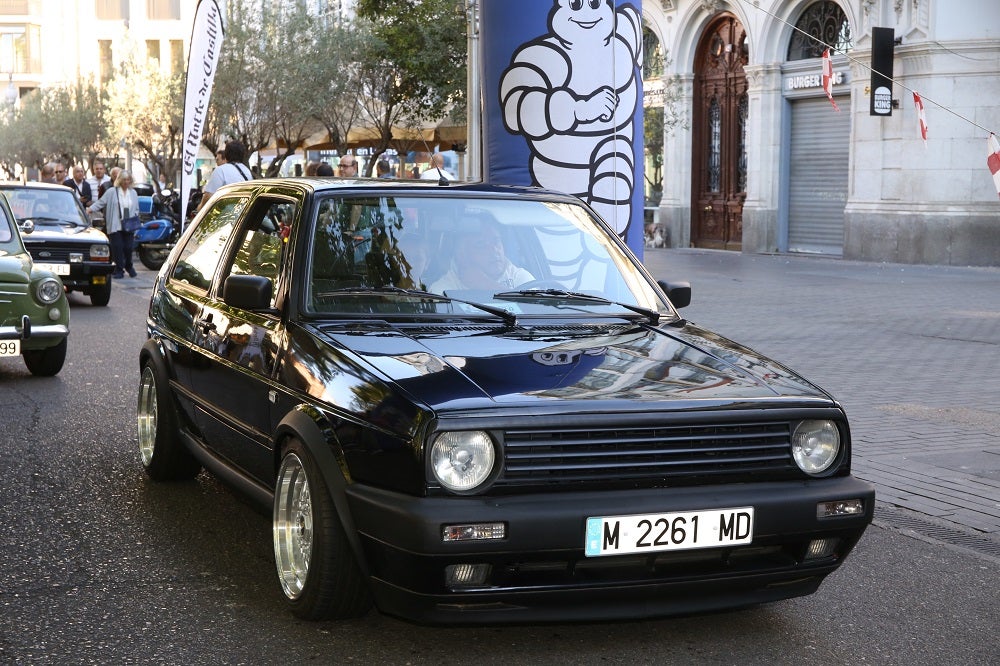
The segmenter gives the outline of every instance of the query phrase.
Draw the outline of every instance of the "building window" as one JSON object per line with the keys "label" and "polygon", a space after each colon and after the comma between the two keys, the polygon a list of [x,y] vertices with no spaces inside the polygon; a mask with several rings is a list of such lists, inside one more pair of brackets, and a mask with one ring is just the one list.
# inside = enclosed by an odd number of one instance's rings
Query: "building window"
{"label": "building window", "polygon": [[95,15],[98,20],[129,20],[129,4],[128,0],[95,0]]}
{"label": "building window", "polygon": [[160,58],[160,44],[159,40],[146,40],[146,51],[147,61],[155,61],[159,62]]}
{"label": "building window", "polygon": [[828,44],[835,52],[843,53],[854,47],[850,25],[844,12],[839,5],[831,0],[813,3],[808,7],[797,22],[789,46],[787,60],[790,61],[821,57]]}
{"label": "building window", "polygon": [[105,85],[111,80],[113,73],[113,63],[112,44],[111,40],[98,40],[99,56],[99,75],[101,84]]}
{"label": "building window", "polygon": [[185,70],[184,47],[182,40],[170,40],[170,52],[171,72],[174,74],[183,73]]}
{"label": "building window", "polygon": [[0,26],[0,72],[8,73],[27,72],[27,63],[28,47],[25,26]]}
{"label": "building window", "polygon": [[178,20],[181,18],[180,11],[180,0],[146,0],[147,13],[147,17],[152,20]]}

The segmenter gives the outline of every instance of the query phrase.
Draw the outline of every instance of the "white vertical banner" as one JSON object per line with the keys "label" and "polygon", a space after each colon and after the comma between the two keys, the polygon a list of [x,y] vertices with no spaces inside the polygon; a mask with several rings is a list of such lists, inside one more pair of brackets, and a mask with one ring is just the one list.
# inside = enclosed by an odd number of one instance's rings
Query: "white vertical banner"
{"label": "white vertical banner", "polygon": [[186,219],[188,199],[193,185],[192,178],[195,170],[197,153],[200,147],[213,84],[223,40],[224,32],[223,15],[216,0],[199,0],[194,20],[187,64],[182,143],[182,169],[180,193],[182,228]]}

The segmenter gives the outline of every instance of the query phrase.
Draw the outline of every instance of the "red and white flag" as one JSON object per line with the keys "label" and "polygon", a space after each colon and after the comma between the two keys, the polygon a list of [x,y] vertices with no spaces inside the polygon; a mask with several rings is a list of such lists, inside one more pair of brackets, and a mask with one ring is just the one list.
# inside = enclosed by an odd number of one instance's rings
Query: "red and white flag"
{"label": "red and white flag", "polygon": [[919,127],[920,133],[926,148],[928,129],[924,106],[920,96],[915,90],[913,93],[913,101],[918,115]]}
{"label": "red and white flag", "polygon": [[988,144],[987,153],[988,157],[987,161],[999,196],[1000,194],[1000,143],[995,134],[991,133],[988,139]]}
{"label": "red and white flag", "polygon": [[822,86],[828,98],[835,110],[839,112],[840,110],[834,100],[832,91],[833,85],[833,67],[829,49],[825,49],[822,58]]}

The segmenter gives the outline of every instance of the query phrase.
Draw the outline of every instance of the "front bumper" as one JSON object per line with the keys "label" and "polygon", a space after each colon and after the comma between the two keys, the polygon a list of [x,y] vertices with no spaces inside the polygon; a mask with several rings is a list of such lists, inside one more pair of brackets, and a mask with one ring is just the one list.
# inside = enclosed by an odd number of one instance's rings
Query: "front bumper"
{"label": "front bumper", "polygon": [[[355,484],[348,489],[348,498],[376,602],[382,611],[422,623],[478,623],[617,619],[668,615],[742,606],[809,594],[844,560],[873,518],[874,486],[850,477],[795,482],[776,482],[646,490],[566,493],[484,498],[469,497],[417,498]],[[754,542],[743,546],[592,558],[584,557],[585,521],[589,517],[706,510],[754,506]],[[442,543],[442,525],[503,521],[507,527],[505,540]],[[445,567],[457,564],[487,564],[492,569],[484,584],[466,587],[446,583]],[[817,503],[861,498],[864,514],[817,519]],[[837,539],[837,544],[830,556],[806,559],[809,542],[817,539]]]}

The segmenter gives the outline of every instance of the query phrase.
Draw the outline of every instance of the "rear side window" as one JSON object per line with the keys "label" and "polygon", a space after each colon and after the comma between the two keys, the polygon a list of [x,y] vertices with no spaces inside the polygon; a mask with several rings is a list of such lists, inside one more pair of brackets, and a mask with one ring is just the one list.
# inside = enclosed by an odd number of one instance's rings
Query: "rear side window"
{"label": "rear side window", "polygon": [[189,236],[174,267],[171,277],[173,281],[184,283],[200,290],[207,292],[227,242],[248,201],[248,197],[222,199],[214,205]]}

